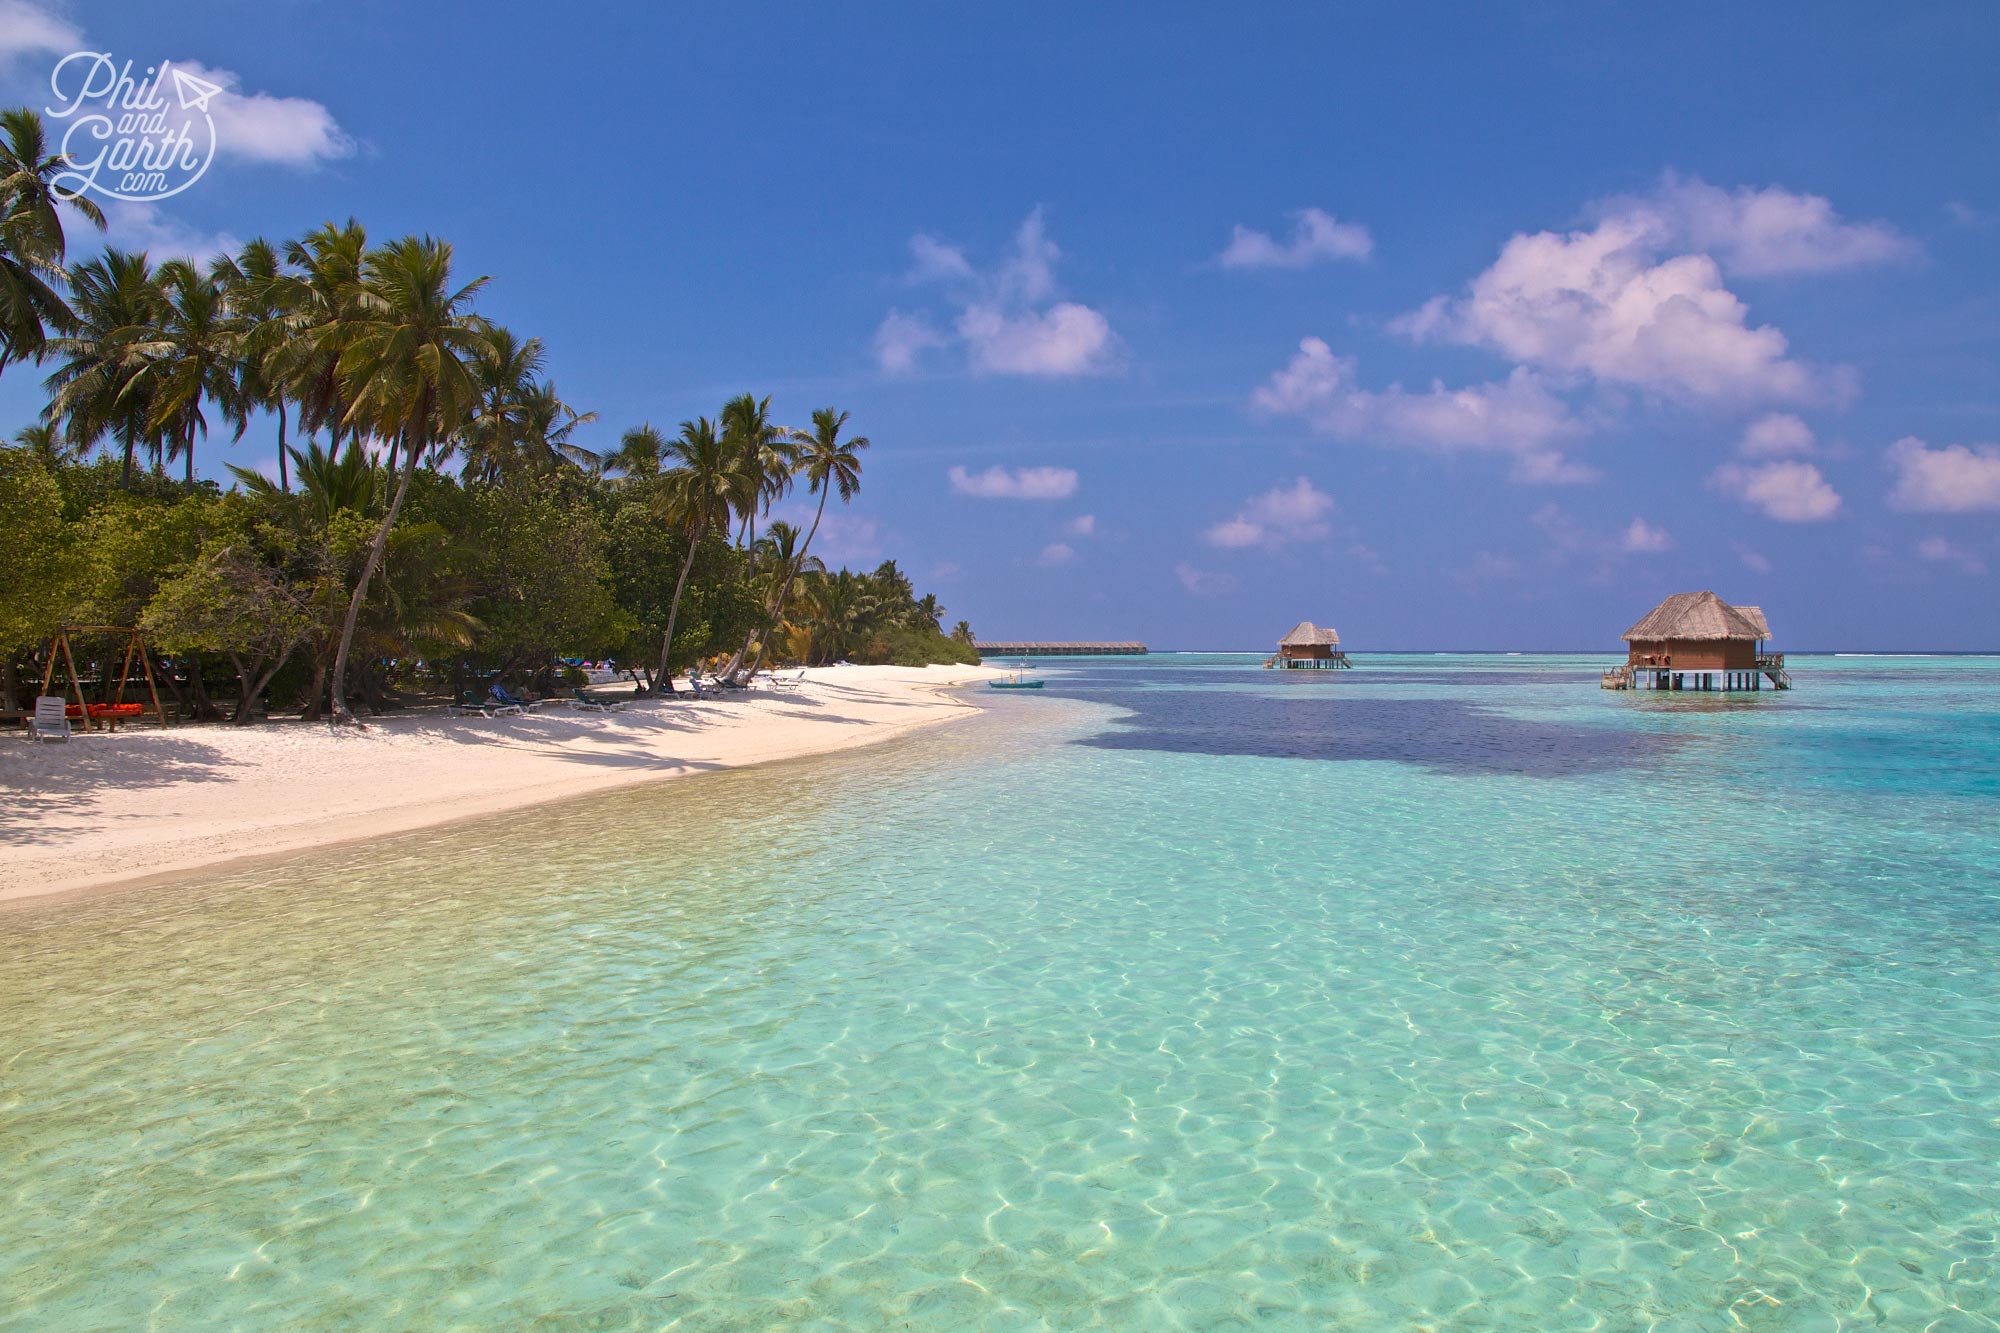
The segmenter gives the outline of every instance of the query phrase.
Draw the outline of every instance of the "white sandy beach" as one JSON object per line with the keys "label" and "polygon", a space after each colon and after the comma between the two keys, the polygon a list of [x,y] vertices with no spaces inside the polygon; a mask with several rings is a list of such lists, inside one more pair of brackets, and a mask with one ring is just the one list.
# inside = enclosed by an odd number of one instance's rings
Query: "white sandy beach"
{"label": "white sandy beach", "polygon": [[721,698],[638,701],[610,715],[552,705],[527,716],[453,718],[436,711],[372,720],[364,731],[284,721],[243,728],[207,725],[80,735],[67,744],[32,745],[18,733],[0,735],[0,900],[67,892],[386,834],[651,781],[868,745],[967,712],[974,706],[944,690],[1003,674],[992,667],[816,668],[796,690],[762,688]]}

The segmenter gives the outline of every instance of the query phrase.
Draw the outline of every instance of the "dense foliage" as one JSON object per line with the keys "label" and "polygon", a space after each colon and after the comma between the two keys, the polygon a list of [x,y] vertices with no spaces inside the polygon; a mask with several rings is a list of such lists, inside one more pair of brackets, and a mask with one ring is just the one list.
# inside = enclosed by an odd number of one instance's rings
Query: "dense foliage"
{"label": "dense foliage", "polygon": [[[484,279],[460,282],[449,244],[424,236],[375,245],[352,219],[279,246],[259,239],[207,266],[110,249],[84,263],[68,264],[51,157],[31,112],[0,116],[0,373],[41,362],[49,405],[0,455],[0,707],[18,709],[61,624],[137,625],[170,660],[164,683],[185,714],[250,720],[264,706],[348,717],[351,698],[378,712],[422,694],[457,693],[497,679],[551,691],[565,683],[564,659],[616,659],[641,688],[671,689],[672,674],[697,662],[737,677],[772,663],[977,661],[964,621],[948,636],[935,597],[919,597],[892,560],[870,573],[826,570],[811,548],[830,497],[853,500],[869,440],[846,434],[847,414],[828,407],[794,430],[772,420],[769,400],[745,395],[668,436],[644,424],[602,458],[571,442],[575,428],[593,418],[564,402],[545,373],[543,345],[486,321],[475,308]],[[231,466],[228,488],[200,475],[195,456],[215,425],[244,433],[273,427],[278,480]],[[801,482],[814,507],[804,532],[769,511]],[[110,641],[78,643],[81,656],[112,654]]]}

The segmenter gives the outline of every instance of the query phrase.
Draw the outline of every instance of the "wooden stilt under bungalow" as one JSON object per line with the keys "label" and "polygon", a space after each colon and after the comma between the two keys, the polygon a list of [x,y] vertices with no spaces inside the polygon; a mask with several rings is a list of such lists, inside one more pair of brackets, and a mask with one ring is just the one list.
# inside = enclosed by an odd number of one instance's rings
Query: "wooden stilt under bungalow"
{"label": "wooden stilt under bungalow", "polygon": [[1308,669],[1351,668],[1353,664],[1341,649],[1338,633],[1334,629],[1318,627],[1308,620],[1299,624],[1279,641],[1277,654],[1265,663],[1266,668]]}
{"label": "wooden stilt under bungalow", "polygon": [[1793,685],[1782,654],[1768,651],[1769,626],[1759,606],[1734,607],[1710,591],[1672,594],[1622,636],[1628,644],[1628,663],[1605,672],[1600,684],[1607,689],[1632,689],[1718,691],[1759,691],[1767,680],[1780,691]]}

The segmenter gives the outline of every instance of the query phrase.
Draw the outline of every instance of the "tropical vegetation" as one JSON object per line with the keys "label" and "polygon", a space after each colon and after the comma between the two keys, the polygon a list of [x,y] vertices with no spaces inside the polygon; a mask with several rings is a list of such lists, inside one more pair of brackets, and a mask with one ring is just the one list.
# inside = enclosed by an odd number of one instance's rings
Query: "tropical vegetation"
{"label": "tropical vegetation", "polygon": [[[574,438],[594,417],[557,393],[542,342],[495,324],[478,309],[488,278],[466,276],[449,242],[423,235],[376,241],[352,218],[280,244],[260,238],[207,263],[111,248],[72,263],[63,215],[103,226],[96,209],[55,192],[62,159],[49,153],[39,120],[26,109],[0,115],[0,375],[40,374],[47,407],[0,454],[0,709],[20,709],[60,625],[138,626],[165,658],[162,683],[183,715],[248,721],[275,710],[340,720],[504,681],[526,688],[562,689],[579,660],[616,660],[639,691],[673,691],[673,677],[699,662],[736,675],[777,663],[976,661],[966,623],[946,635],[936,597],[920,597],[893,560],[868,573],[828,568],[813,549],[830,501],[856,498],[868,443],[836,408],[815,409],[804,428],[780,424],[767,397],[744,394],[670,432],[642,422],[600,456]],[[215,461],[217,435],[275,453],[275,476]],[[773,512],[798,488],[797,511],[803,526]]]}

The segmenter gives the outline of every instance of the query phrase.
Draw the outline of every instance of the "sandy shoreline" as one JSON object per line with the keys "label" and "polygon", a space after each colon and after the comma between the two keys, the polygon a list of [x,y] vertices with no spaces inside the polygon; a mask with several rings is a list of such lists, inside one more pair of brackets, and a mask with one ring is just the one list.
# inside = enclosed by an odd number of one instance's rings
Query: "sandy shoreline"
{"label": "sandy shoreline", "polygon": [[609,715],[553,706],[524,717],[454,718],[435,713],[375,720],[365,731],[335,731],[323,724],[275,723],[241,729],[217,725],[79,736],[67,745],[32,745],[18,734],[0,735],[0,902],[178,875],[247,858],[265,858],[689,774],[727,769],[873,744],[970,711],[975,706],[942,691],[1003,673],[982,667],[843,667],[817,669],[795,690],[760,689],[719,699],[639,701]]}

